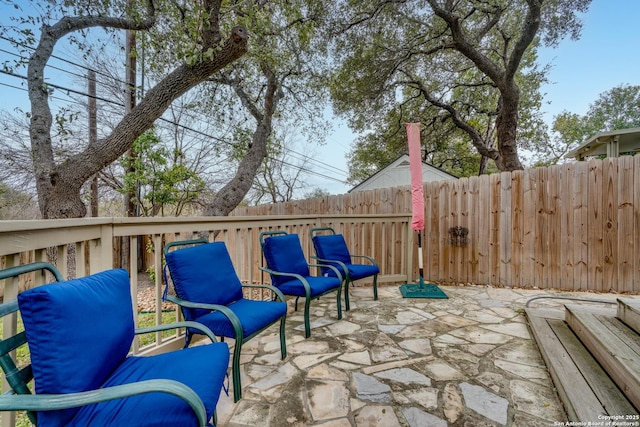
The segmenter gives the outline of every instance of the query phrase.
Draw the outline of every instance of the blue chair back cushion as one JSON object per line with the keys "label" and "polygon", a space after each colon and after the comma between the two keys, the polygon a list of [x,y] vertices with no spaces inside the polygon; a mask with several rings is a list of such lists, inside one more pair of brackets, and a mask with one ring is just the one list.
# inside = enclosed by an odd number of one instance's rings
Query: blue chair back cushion
{"label": "blue chair back cushion", "polygon": [[[263,243],[263,250],[267,266],[271,269],[279,272],[294,273],[305,277],[310,275],[308,265],[297,234],[286,234],[273,236],[266,238]],[[272,283],[277,286],[293,279],[286,276],[272,275]]]}
{"label": "blue chair back cushion", "polygon": [[[116,269],[77,279],[40,286],[18,294],[18,302],[29,344],[36,394],[50,394],[80,392],[99,388],[128,355],[134,335],[132,303],[128,273],[122,269]],[[79,409],[75,408],[61,411],[44,411],[39,414],[39,425],[64,425]]]}
{"label": "blue chair back cushion", "polygon": [[[345,241],[343,235],[339,234],[333,234],[331,235],[319,235],[313,236],[312,241],[318,257],[322,259],[333,260],[339,261],[345,264],[351,264],[351,259],[350,254]],[[321,267],[322,274],[335,277],[336,275],[332,269]],[[336,267],[344,276],[347,272],[343,271],[343,267],[339,264],[334,262],[329,262],[326,264]]]}
{"label": "blue chair back cushion", "polygon": [[350,253],[342,234],[334,234],[332,235],[320,235],[314,236],[312,240],[317,254],[319,258],[334,260],[347,264],[351,263]]}
{"label": "blue chair back cushion", "polygon": [[[172,280],[178,297],[192,302],[225,305],[243,298],[242,285],[236,273],[226,246],[224,242],[214,242],[171,251],[166,256],[166,261],[170,271]],[[193,320],[210,312],[210,310],[200,309],[186,309],[184,313],[187,320]]]}

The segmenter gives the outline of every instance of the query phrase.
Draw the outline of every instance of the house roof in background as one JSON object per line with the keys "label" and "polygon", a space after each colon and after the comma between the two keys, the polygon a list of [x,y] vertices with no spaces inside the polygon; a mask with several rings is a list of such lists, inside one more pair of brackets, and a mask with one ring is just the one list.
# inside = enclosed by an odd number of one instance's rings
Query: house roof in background
{"label": "house roof in background", "polygon": [[630,128],[598,133],[593,136],[573,150],[564,156],[567,158],[575,158],[582,161],[585,157],[605,155],[609,157],[618,157],[620,153],[640,152],[640,128]]}
{"label": "house roof in background", "polygon": [[[388,164],[349,190],[347,191],[350,193],[357,189],[366,185],[387,171],[391,168],[400,167],[409,167],[409,157],[408,153],[402,153]],[[423,174],[425,170],[425,166],[433,172],[452,179],[458,179],[458,177],[439,168],[429,163],[422,161],[423,169]]]}

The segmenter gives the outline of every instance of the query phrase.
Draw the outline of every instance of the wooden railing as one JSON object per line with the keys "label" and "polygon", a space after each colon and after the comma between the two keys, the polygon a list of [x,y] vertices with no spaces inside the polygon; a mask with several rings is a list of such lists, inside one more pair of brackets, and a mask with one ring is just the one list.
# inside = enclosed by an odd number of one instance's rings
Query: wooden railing
{"label": "wooden railing", "polygon": [[[404,215],[384,215],[320,216],[304,215],[273,217],[240,217],[148,218],[95,218],[64,220],[20,221],[0,221],[0,267],[15,265],[33,261],[49,261],[54,263],[66,278],[78,277],[120,266],[115,243],[120,239],[130,239],[130,264],[124,267],[130,272],[134,306],[138,290],[138,276],[151,269],[155,282],[156,310],[156,325],[162,322],[161,296],[163,291],[162,272],[162,249],[167,242],[206,235],[209,239],[226,243],[240,280],[248,283],[269,282],[269,276],[263,277],[259,268],[262,261],[259,237],[261,231],[277,229],[299,234],[303,248],[307,256],[313,255],[309,232],[315,226],[331,226],[344,235],[353,253],[370,255],[379,260],[382,272],[379,283],[403,282],[413,278],[409,272],[414,272],[417,261],[414,238],[409,229],[410,216]],[[167,338],[158,333],[154,344],[141,348],[135,343],[133,353],[157,353],[182,346],[182,336],[178,334]],[[14,299],[22,287],[41,285],[23,280],[11,280],[1,286],[5,300]],[[15,322],[8,322],[3,329],[10,332],[15,326]],[[142,257],[137,252],[138,248],[142,248]]]}

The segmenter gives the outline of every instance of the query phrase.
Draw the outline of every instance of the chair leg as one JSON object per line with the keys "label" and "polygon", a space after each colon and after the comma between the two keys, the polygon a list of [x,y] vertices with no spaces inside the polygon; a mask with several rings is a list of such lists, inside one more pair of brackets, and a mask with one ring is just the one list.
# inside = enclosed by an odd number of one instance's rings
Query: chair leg
{"label": "chair leg", "polygon": [[342,315],[341,296],[342,286],[339,286],[337,289],[337,303],[338,319],[342,319]]}
{"label": "chair leg", "polygon": [[378,296],[377,281],[378,276],[379,275],[375,274],[373,280],[373,286],[374,296],[374,300],[378,300]]}
{"label": "chair leg", "polygon": [[295,305],[294,310],[297,311],[298,309],[298,303],[299,297],[296,297],[295,301]]}
{"label": "chair leg", "polygon": [[187,349],[192,339],[192,335],[194,335],[187,329],[185,332],[185,343],[183,348]]}
{"label": "chair leg", "polygon": [[242,339],[238,339],[237,336],[235,340],[234,349],[232,363],[232,374],[234,394],[234,403],[241,399],[242,395],[241,386],[240,363],[240,358],[242,343]]}
{"label": "chair leg", "polygon": [[345,294],[344,298],[345,300],[345,307],[346,311],[349,311],[350,309],[349,290],[349,286],[350,280],[348,276],[345,279],[345,284],[344,288]]}
{"label": "chair leg", "polygon": [[[310,336],[310,327],[309,312],[311,296],[307,296],[305,299],[304,317],[305,329],[305,338],[309,338]],[[296,311],[297,309],[297,298],[296,300]]]}
{"label": "chair leg", "polygon": [[280,336],[281,358],[285,360],[287,353],[286,347],[286,343],[285,326],[286,314],[281,318],[280,327]]}

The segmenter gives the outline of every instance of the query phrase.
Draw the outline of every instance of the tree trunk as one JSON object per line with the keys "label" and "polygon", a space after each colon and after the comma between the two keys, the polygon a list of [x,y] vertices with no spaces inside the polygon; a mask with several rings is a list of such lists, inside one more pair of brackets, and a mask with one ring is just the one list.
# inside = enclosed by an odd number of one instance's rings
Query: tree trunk
{"label": "tree trunk", "polygon": [[254,179],[259,168],[267,153],[266,145],[271,131],[271,125],[260,124],[253,136],[251,148],[241,161],[237,171],[233,179],[217,192],[215,196],[211,202],[206,204],[204,210],[204,215],[211,216],[226,216],[241,202],[251,187]]}
{"label": "tree trunk", "polygon": [[496,130],[499,155],[496,161],[497,167],[502,171],[522,170],[523,168],[518,156],[517,149],[517,140],[518,112],[519,90],[514,82],[508,89],[502,91],[498,105],[498,114],[496,120]]}
{"label": "tree trunk", "polygon": [[242,160],[233,179],[228,183],[217,193],[212,201],[205,206],[204,214],[208,216],[226,216],[241,202],[251,187],[260,167],[267,154],[267,143],[272,130],[272,119],[276,111],[278,102],[283,95],[274,73],[263,63],[262,70],[267,79],[267,88],[261,113],[256,106],[251,103],[250,98],[239,85],[233,85],[243,104],[257,120],[258,124],[252,138],[252,142],[249,150]]}

